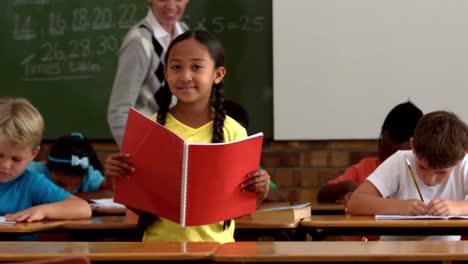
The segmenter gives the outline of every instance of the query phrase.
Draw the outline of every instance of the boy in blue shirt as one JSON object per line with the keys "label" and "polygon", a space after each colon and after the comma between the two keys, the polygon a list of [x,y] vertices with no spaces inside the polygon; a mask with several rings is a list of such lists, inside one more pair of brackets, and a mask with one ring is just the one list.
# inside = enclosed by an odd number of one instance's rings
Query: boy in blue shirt
{"label": "boy in blue shirt", "polygon": [[0,216],[5,215],[5,221],[26,222],[38,221],[45,219],[69,219],[86,218],[91,216],[91,209],[86,202],[66,192],[49,181],[43,174],[35,173],[26,169],[27,166],[39,152],[44,123],[41,115],[34,106],[24,99],[0,98]]}

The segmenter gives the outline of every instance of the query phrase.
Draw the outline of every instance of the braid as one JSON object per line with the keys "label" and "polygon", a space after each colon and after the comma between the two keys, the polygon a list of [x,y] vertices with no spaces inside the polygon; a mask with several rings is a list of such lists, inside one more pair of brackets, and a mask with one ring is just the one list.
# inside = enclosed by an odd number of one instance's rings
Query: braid
{"label": "braid", "polygon": [[215,112],[215,116],[213,122],[213,130],[212,143],[220,143],[224,142],[224,134],[223,132],[224,122],[226,118],[226,113],[223,106],[224,102],[224,88],[223,90],[224,85],[222,81],[218,84],[214,84],[212,88],[215,88],[215,100],[214,104]]}
{"label": "braid", "polygon": [[[214,106],[215,110],[215,116],[213,122],[213,130],[212,143],[220,143],[224,142],[224,134],[223,130],[224,126],[224,122],[226,118],[226,112],[223,107],[224,103],[224,84],[222,80],[219,84],[215,84],[213,85],[215,96]],[[223,230],[226,230],[231,224],[231,219],[223,221]]]}
{"label": "braid", "polygon": [[164,126],[166,122],[167,112],[168,114],[170,104],[172,99],[172,94],[166,82],[156,93],[156,95],[155,95],[157,103],[159,107],[157,115],[158,113],[156,122]]}

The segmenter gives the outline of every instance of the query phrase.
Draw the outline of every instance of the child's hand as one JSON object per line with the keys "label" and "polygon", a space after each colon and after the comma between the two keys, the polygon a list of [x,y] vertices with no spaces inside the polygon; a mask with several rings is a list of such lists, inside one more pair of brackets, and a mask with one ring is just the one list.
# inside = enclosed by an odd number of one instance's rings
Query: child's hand
{"label": "child's hand", "polygon": [[123,160],[128,157],[131,156],[127,153],[115,153],[110,155],[106,158],[104,166],[105,172],[106,177],[111,177],[109,178],[118,177],[125,177],[129,175],[133,172],[135,171],[135,169]]}
{"label": "child's hand", "polygon": [[247,192],[256,192],[257,194],[257,201],[261,201],[266,198],[267,195],[269,190],[270,178],[269,174],[264,170],[259,170],[250,174],[249,173],[247,180],[244,181],[241,186],[242,187],[242,191]]}
{"label": "child's hand", "polygon": [[434,199],[428,204],[427,209],[427,214],[432,215],[443,215],[441,216],[450,215],[457,215],[459,214],[457,205],[457,201],[452,201],[440,198],[435,198],[437,199]]}
{"label": "child's hand", "polygon": [[351,197],[354,192],[347,192],[344,197],[344,203],[346,209],[348,204],[348,203],[351,198]]}
{"label": "child's hand", "polygon": [[415,199],[408,199],[410,200],[405,200],[404,207],[401,211],[401,214],[404,215],[423,215],[427,214],[427,211],[426,206],[422,201]]}
{"label": "child's hand", "polygon": [[19,212],[13,214],[9,214],[5,215],[5,220],[7,221],[22,222],[30,222],[43,220],[45,217],[44,206],[42,205],[38,205],[40,206],[35,206]]}

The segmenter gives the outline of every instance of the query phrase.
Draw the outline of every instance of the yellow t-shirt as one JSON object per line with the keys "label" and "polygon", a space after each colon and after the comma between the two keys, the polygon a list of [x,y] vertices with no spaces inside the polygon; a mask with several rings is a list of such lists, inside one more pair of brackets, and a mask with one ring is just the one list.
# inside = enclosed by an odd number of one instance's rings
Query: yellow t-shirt
{"label": "yellow t-shirt", "polygon": [[[235,224],[232,220],[230,227],[223,230],[223,222],[216,223],[207,225],[188,227],[183,228],[178,224],[167,219],[161,217],[147,228],[143,237],[143,241],[165,241],[178,242],[191,241],[220,242],[218,243],[234,242],[234,234]],[[167,115],[165,127],[173,132],[186,141],[191,142],[206,143],[210,143],[212,140],[213,122],[212,121],[196,129],[189,127],[180,122],[169,113]],[[233,119],[227,116],[224,122],[224,136],[225,142],[229,142],[242,139],[247,137],[247,133],[245,129]],[[154,115],[150,118],[155,121],[158,115]]]}

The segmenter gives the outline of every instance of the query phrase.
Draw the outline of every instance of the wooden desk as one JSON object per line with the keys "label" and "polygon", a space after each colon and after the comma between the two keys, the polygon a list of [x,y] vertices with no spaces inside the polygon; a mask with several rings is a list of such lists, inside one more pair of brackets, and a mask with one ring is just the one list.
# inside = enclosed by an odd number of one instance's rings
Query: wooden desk
{"label": "wooden desk", "polygon": [[391,241],[385,242],[381,241],[367,242],[347,241],[333,242],[240,242],[223,244],[213,257],[213,261],[217,263],[223,262],[227,263],[266,262],[361,262],[381,261],[384,262],[421,261],[425,263],[431,261],[468,260],[468,241]]}
{"label": "wooden desk", "polygon": [[312,215],[344,215],[345,213],[345,207],[344,202],[329,203],[325,203],[311,202],[311,210]]}
{"label": "wooden desk", "polygon": [[468,220],[457,219],[455,220],[425,220],[421,219],[417,220],[375,220],[374,216],[361,216],[339,215],[313,215],[300,222],[300,229],[310,234],[314,240],[323,240],[325,237],[333,235],[425,235],[468,235]]}
{"label": "wooden desk", "polygon": [[10,233],[18,233],[23,235],[26,233],[33,233],[41,231],[53,229],[62,227],[63,225],[66,221],[62,220],[58,221],[40,221],[28,223],[21,222],[23,223],[7,224],[1,224],[0,227],[0,232],[1,234]]}
{"label": "wooden desk", "polygon": [[294,236],[296,228],[299,226],[300,220],[283,219],[261,220],[255,220],[249,215],[245,215],[235,220],[236,226],[235,235],[236,241],[241,240],[258,240],[259,237],[268,236],[275,237],[276,240],[305,240],[305,238],[299,237]]}
{"label": "wooden desk", "polygon": [[26,223],[4,224],[0,224],[0,241],[17,240],[21,237],[28,235],[33,235],[39,232],[46,231],[54,229],[61,228],[66,221],[36,221],[38,222]]}
{"label": "wooden desk", "polygon": [[74,255],[86,256],[92,261],[118,261],[127,263],[129,261],[172,261],[176,260],[183,261],[193,260],[210,262],[212,256],[220,244],[211,242],[180,242],[173,242],[168,243],[160,242],[64,242],[0,242],[0,261],[26,261]]}
{"label": "wooden desk", "polygon": [[114,207],[104,207],[92,204],[91,205],[93,216],[110,216],[114,215],[121,216],[125,215],[126,211],[126,208]]}
{"label": "wooden desk", "polygon": [[73,220],[67,221],[63,224],[63,228],[67,230],[88,230],[111,229],[129,229],[134,230],[137,228],[137,224],[133,222],[128,222],[126,216],[100,216],[96,217],[92,217],[89,219],[77,220]]}
{"label": "wooden desk", "polygon": [[[311,208],[311,214],[314,215],[338,215],[345,214],[345,207],[344,202],[328,203],[311,202],[310,204]],[[260,204],[260,205],[258,209],[262,209],[276,207],[284,206],[288,206],[292,205],[288,202],[267,202]]]}
{"label": "wooden desk", "polygon": [[135,222],[128,222],[126,216],[97,216],[89,219],[81,220],[73,220],[65,222],[62,227],[64,231],[70,233],[72,241],[100,241],[104,240],[135,241],[141,241],[142,237],[142,233],[139,231]]}
{"label": "wooden desk", "polygon": [[[141,241],[142,235],[141,231],[137,229],[137,224],[124,216],[100,216],[82,220],[78,220],[66,221],[62,227],[63,231],[70,233],[72,241],[101,241],[104,239],[116,241]],[[288,240],[295,239],[293,235],[300,222],[299,220],[289,220],[277,219],[269,221],[254,221],[250,215],[246,215],[236,219],[236,226],[235,237],[244,240],[257,240],[258,237],[267,236],[273,236],[280,240]]]}

